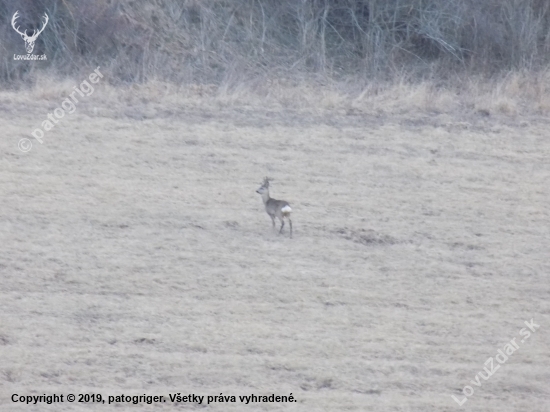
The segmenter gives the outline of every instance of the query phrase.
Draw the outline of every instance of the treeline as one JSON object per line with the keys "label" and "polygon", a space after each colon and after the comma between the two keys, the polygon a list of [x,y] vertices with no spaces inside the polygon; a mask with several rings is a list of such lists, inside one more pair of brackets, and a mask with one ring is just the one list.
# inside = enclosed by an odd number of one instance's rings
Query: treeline
{"label": "treeline", "polygon": [[[0,41],[3,60],[0,70],[0,81],[5,85],[31,80],[38,71],[50,71],[61,76],[72,75],[99,65],[109,72],[109,80],[113,83],[144,82],[153,79],[177,83],[219,84],[240,82],[258,76],[278,76],[319,75],[337,78],[352,76],[390,79],[397,75],[444,78],[450,73],[462,72],[489,75],[512,69],[537,70],[550,63],[550,1],[546,0],[120,0],[17,0],[0,0]],[[46,54],[47,61],[14,61],[13,54],[25,54],[25,43],[12,27],[11,22],[15,10],[19,10],[18,26],[29,34],[40,25],[44,12],[49,16],[48,26],[37,39],[33,54]]]}

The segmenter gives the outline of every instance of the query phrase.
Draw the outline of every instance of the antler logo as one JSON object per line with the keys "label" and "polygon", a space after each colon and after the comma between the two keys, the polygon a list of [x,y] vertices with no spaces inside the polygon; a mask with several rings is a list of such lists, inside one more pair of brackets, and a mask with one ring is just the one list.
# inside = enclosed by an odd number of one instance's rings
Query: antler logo
{"label": "antler logo", "polygon": [[45,12],[43,18],[44,20],[42,28],[38,30],[33,30],[32,36],[27,36],[27,29],[23,32],[20,31],[19,27],[20,26],[16,27],[16,21],[19,16],[19,11],[16,11],[12,18],[11,24],[13,28],[17,33],[21,35],[21,36],[25,42],[26,51],[30,54],[33,51],[36,39],[42,32],[45,28],[49,20],[48,16]]}

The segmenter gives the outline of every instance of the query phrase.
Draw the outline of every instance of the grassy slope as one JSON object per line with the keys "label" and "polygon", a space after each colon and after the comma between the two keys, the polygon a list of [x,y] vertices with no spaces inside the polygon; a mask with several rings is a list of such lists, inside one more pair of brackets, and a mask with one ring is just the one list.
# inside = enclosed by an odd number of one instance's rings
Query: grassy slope
{"label": "grassy slope", "polygon": [[[8,401],[11,394],[80,393],[168,395],[176,392],[206,394],[294,393],[299,403],[276,406],[211,405],[211,410],[390,411],[451,411],[458,407],[449,395],[459,393],[495,351],[516,336],[525,319],[534,318],[541,327],[490,380],[482,384],[466,404],[472,411],[547,411],[550,400],[550,333],[548,238],[548,124],[541,119],[523,123],[476,117],[468,123],[448,116],[400,118],[237,108],[159,106],[151,111],[98,104],[84,105],[65,119],[26,155],[16,149],[17,141],[59,104],[58,100],[24,104],[3,93],[0,114],[4,130],[2,144],[0,260],[0,411],[79,410],[83,405],[15,406]],[[274,178],[272,196],[288,200],[293,208],[295,239],[274,235],[255,189],[265,174]],[[174,410],[167,402],[159,407],[142,406],[140,410]],[[97,405],[86,410],[107,410]]]}

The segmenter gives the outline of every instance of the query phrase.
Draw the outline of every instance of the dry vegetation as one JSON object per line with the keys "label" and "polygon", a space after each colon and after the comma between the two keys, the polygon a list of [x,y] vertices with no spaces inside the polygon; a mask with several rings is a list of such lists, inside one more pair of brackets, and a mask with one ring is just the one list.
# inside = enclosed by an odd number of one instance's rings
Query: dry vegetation
{"label": "dry vegetation", "polygon": [[[112,1],[48,0],[38,4],[30,0],[14,3],[0,0],[0,30],[4,62],[0,68],[0,80],[4,88],[15,89],[41,87],[51,79],[81,79],[99,64],[108,74],[106,82],[115,87],[145,86],[175,89],[180,96],[188,94],[215,97],[222,102],[250,104],[270,104],[304,108],[312,105],[345,110],[405,112],[411,111],[519,115],[547,115],[550,109],[550,3],[543,0],[520,1],[516,0],[457,1],[451,0],[350,0],[274,1],[260,0],[150,1],[140,0]],[[22,40],[9,25],[15,9],[20,9],[20,24],[31,29],[38,26],[43,12],[50,14],[49,26],[37,40],[35,52],[48,54],[45,62],[12,61],[13,54],[23,52]]]}
{"label": "dry vegetation", "polygon": [[[12,62],[12,53],[23,53],[23,43],[9,25],[15,4],[0,0],[0,47],[6,57],[1,69],[0,116],[2,130],[0,170],[0,411],[114,410],[115,406],[72,404],[29,406],[11,404],[11,394],[78,393],[166,395],[179,392],[206,395],[293,394],[299,401],[291,405],[210,404],[206,410],[365,411],[454,411],[460,408],[453,400],[481,369],[532,318],[541,326],[488,381],[483,381],[462,409],[481,412],[548,411],[550,371],[549,211],[550,139],[549,5],[544,1],[328,1],[69,1],[19,2],[21,14],[34,22],[46,8],[52,25],[40,36],[35,52],[48,54],[48,62]],[[93,92],[26,154],[17,150],[17,140],[27,137],[98,64],[105,75]],[[293,207],[294,240],[271,232],[271,223],[255,190],[265,174],[273,177],[272,196],[288,200]],[[116,410],[169,411],[194,407],[169,403],[120,407]]]}

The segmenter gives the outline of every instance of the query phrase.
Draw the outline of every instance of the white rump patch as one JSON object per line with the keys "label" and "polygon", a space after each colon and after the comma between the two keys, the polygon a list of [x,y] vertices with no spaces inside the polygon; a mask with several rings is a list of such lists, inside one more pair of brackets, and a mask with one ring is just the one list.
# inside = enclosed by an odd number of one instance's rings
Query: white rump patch
{"label": "white rump patch", "polygon": [[287,205],[285,206],[280,210],[284,213],[290,213],[292,210],[290,206]]}

